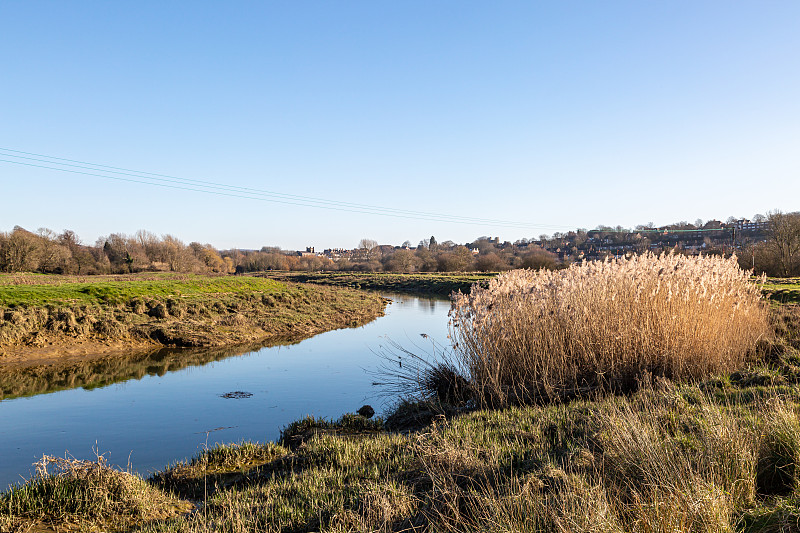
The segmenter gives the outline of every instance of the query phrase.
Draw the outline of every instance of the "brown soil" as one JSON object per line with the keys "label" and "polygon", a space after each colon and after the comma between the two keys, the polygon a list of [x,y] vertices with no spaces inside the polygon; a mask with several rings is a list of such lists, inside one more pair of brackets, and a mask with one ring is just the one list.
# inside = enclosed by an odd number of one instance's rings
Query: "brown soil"
{"label": "brown soil", "polygon": [[66,365],[77,362],[90,361],[116,355],[127,354],[134,352],[148,352],[161,346],[157,343],[143,340],[109,341],[69,339],[64,339],[45,346],[18,346],[7,348],[0,348],[0,367],[6,368],[30,366],[59,365]]}

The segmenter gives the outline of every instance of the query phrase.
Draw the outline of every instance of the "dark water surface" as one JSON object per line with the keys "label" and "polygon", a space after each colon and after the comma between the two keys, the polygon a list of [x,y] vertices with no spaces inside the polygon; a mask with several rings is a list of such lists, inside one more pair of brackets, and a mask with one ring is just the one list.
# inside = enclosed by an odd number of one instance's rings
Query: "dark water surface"
{"label": "dark water surface", "polygon": [[[21,389],[10,395],[8,383],[2,385],[5,398],[0,403],[0,490],[31,476],[33,463],[44,454],[92,459],[94,447],[112,463],[131,468],[145,476],[174,462],[195,456],[206,443],[276,440],[283,426],[307,415],[334,419],[369,402],[381,413],[379,391],[371,383],[376,379],[363,369],[375,369],[381,361],[374,353],[386,345],[386,337],[409,349],[419,345],[419,351],[430,350],[431,338],[446,345],[448,301],[393,294],[384,316],[363,327],[327,332],[293,345],[263,348],[240,355],[222,350],[168,352],[144,358],[133,358],[119,369],[78,368],[73,375],[45,375],[39,378],[18,378]],[[231,392],[245,392],[244,397],[224,397]],[[38,394],[8,399],[11,395]]]}

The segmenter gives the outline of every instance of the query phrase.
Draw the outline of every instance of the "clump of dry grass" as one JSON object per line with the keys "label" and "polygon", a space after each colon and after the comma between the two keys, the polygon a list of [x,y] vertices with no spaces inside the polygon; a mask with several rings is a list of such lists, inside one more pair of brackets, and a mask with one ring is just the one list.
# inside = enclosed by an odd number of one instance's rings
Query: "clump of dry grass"
{"label": "clump of dry grass", "polygon": [[634,387],[640,377],[648,373],[673,379],[696,379],[739,368],[754,349],[758,339],[768,335],[768,309],[762,302],[759,286],[749,281],[749,272],[740,270],[735,258],[677,256],[648,254],[625,259],[586,263],[558,271],[519,270],[501,274],[485,287],[475,286],[470,294],[455,294],[450,314],[454,353],[468,370],[470,381],[484,405],[499,406],[567,396],[601,387],[622,390]]}
{"label": "clump of dry grass", "polygon": [[91,461],[45,456],[36,464],[37,472],[33,479],[0,495],[0,525],[10,530],[26,530],[37,522],[55,524],[78,522],[84,525],[91,524],[106,527],[122,528],[135,524],[177,515],[188,511],[190,507],[187,503],[168,495],[149,485],[136,475],[116,469],[107,464],[103,456],[98,454],[96,461]]}
{"label": "clump of dry grass", "polygon": [[756,427],[734,416],[702,395],[692,403],[666,392],[639,396],[632,401],[614,402],[598,417],[602,428],[597,440],[603,452],[597,472],[588,477],[600,479],[621,520],[634,525],[634,530],[653,531],[731,531],[736,511],[753,506],[755,499],[755,476],[759,436]]}

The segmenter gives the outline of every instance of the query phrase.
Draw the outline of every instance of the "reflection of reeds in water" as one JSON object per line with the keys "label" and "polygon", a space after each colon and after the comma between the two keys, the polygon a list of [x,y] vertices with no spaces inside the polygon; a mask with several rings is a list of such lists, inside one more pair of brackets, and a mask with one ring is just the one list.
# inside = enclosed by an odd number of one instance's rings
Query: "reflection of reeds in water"
{"label": "reflection of reeds in water", "polygon": [[422,333],[423,338],[430,342],[429,349],[414,343],[410,349],[395,341],[387,338],[375,353],[381,361],[376,369],[370,372],[376,379],[372,385],[379,387],[379,396],[393,399],[410,400],[430,400],[448,403],[460,403],[470,396],[469,384],[465,378],[468,371],[454,355],[452,349],[441,345],[427,335]]}
{"label": "reflection of reeds in water", "polygon": [[283,340],[214,348],[165,348],[147,352],[137,352],[124,356],[115,356],[64,365],[37,366],[0,370],[0,400],[36,395],[77,388],[93,389],[150,375],[164,376],[167,372],[180,370],[192,366],[201,366],[216,361],[258,350],[264,347],[294,344],[301,341],[295,339],[283,339]]}

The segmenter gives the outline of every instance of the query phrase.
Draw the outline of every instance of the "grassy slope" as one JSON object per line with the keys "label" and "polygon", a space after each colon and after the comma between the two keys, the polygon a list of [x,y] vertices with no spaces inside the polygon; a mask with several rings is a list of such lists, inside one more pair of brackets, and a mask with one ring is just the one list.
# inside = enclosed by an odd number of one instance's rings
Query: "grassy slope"
{"label": "grassy slope", "polygon": [[88,340],[113,343],[122,341],[181,346],[217,346],[268,339],[302,338],[325,330],[360,325],[382,314],[385,302],[375,295],[330,287],[310,287],[245,276],[141,275],[86,278],[29,275],[25,276],[0,276],[0,354],[3,347],[34,347]]}

